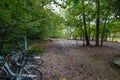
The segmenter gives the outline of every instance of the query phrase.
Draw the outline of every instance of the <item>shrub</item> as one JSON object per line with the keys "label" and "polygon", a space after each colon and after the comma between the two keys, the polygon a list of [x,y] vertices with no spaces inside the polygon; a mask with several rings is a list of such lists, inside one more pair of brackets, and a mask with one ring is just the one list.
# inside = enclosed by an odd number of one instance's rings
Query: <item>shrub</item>
{"label": "shrub", "polygon": [[35,46],[28,50],[28,52],[32,54],[37,54],[38,55],[44,52],[44,48],[39,46]]}

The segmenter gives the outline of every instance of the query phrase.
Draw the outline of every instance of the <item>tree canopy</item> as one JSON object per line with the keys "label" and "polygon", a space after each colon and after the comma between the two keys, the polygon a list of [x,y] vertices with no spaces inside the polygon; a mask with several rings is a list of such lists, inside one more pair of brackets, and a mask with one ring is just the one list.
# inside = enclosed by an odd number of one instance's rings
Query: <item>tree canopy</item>
{"label": "tree canopy", "polygon": [[11,0],[13,1],[7,0],[1,0],[0,3],[0,52],[4,46],[5,45],[9,43],[13,43],[17,46],[25,34],[26,35],[27,35],[29,39],[37,39],[41,40],[51,38],[63,38],[78,39],[82,39],[85,46],[86,45],[90,45],[90,40],[94,40],[96,41],[96,45],[100,45],[99,41],[101,41],[101,45],[103,45],[103,41],[108,40],[112,40],[119,34],[120,30],[119,26],[120,22],[120,9],[119,0],[70,0]]}

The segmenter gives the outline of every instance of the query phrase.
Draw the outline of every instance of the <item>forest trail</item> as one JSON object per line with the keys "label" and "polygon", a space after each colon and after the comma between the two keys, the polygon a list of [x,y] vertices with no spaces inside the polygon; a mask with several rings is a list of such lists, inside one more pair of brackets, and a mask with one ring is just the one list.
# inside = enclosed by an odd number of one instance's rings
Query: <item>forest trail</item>
{"label": "forest trail", "polygon": [[120,45],[120,44],[116,43],[105,43],[105,46],[101,47],[92,47],[94,46],[88,47],[83,47],[82,45],[82,41],[79,41],[76,45],[76,41],[74,40],[51,40],[53,41],[48,41],[41,43],[37,44],[40,45],[41,47],[41,45],[45,47],[45,51],[42,57],[44,61],[44,64],[41,66],[43,71],[44,71],[43,78],[43,80],[120,80],[120,69],[119,69],[112,65],[111,64],[112,61],[115,56],[120,54],[120,49],[119,51]]}

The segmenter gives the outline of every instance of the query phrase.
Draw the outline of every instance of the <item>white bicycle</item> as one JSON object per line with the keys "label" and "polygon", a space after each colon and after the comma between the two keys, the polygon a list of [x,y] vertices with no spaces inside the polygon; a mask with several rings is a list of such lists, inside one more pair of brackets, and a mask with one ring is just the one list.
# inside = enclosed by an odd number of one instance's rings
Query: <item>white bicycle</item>
{"label": "white bicycle", "polygon": [[[0,70],[1,68],[0,73],[0,80],[42,80],[42,70],[39,68],[33,66],[27,65],[28,59],[26,58],[22,58],[22,63],[21,64],[17,62],[18,57],[16,57],[12,58],[16,61],[14,61],[14,66],[15,66],[17,70],[18,67],[19,71],[18,72],[14,71],[15,70],[11,68],[13,68],[9,62],[9,59],[8,58],[10,57],[6,56],[0,56],[0,61],[1,65],[0,66],[1,66]],[[13,55],[11,56],[16,56],[14,55]]]}

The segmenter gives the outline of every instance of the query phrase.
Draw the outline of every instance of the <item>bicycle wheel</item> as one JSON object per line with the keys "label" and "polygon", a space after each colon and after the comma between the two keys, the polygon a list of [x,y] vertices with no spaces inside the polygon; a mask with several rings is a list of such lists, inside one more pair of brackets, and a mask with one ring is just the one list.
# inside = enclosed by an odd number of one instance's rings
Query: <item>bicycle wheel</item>
{"label": "bicycle wheel", "polygon": [[34,60],[29,60],[28,63],[31,64],[38,65],[42,65],[43,64],[43,60],[41,59],[36,60],[38,59],[36,59],[32,59]]}
{"label": "bicycle wheel", "polygon": [[41,69],[34,67],[28,67],[24,69],[24,73],[26,74],[27,73],[29,75],[34,75],[36,77],[29,77],[23,80],[42,80],[42,73]]}
{"label": "bicycle wheel", "polygon": [[1,70],[0,73],[0,80],[9,80],[9,78],[7,74],[4,70]]}

